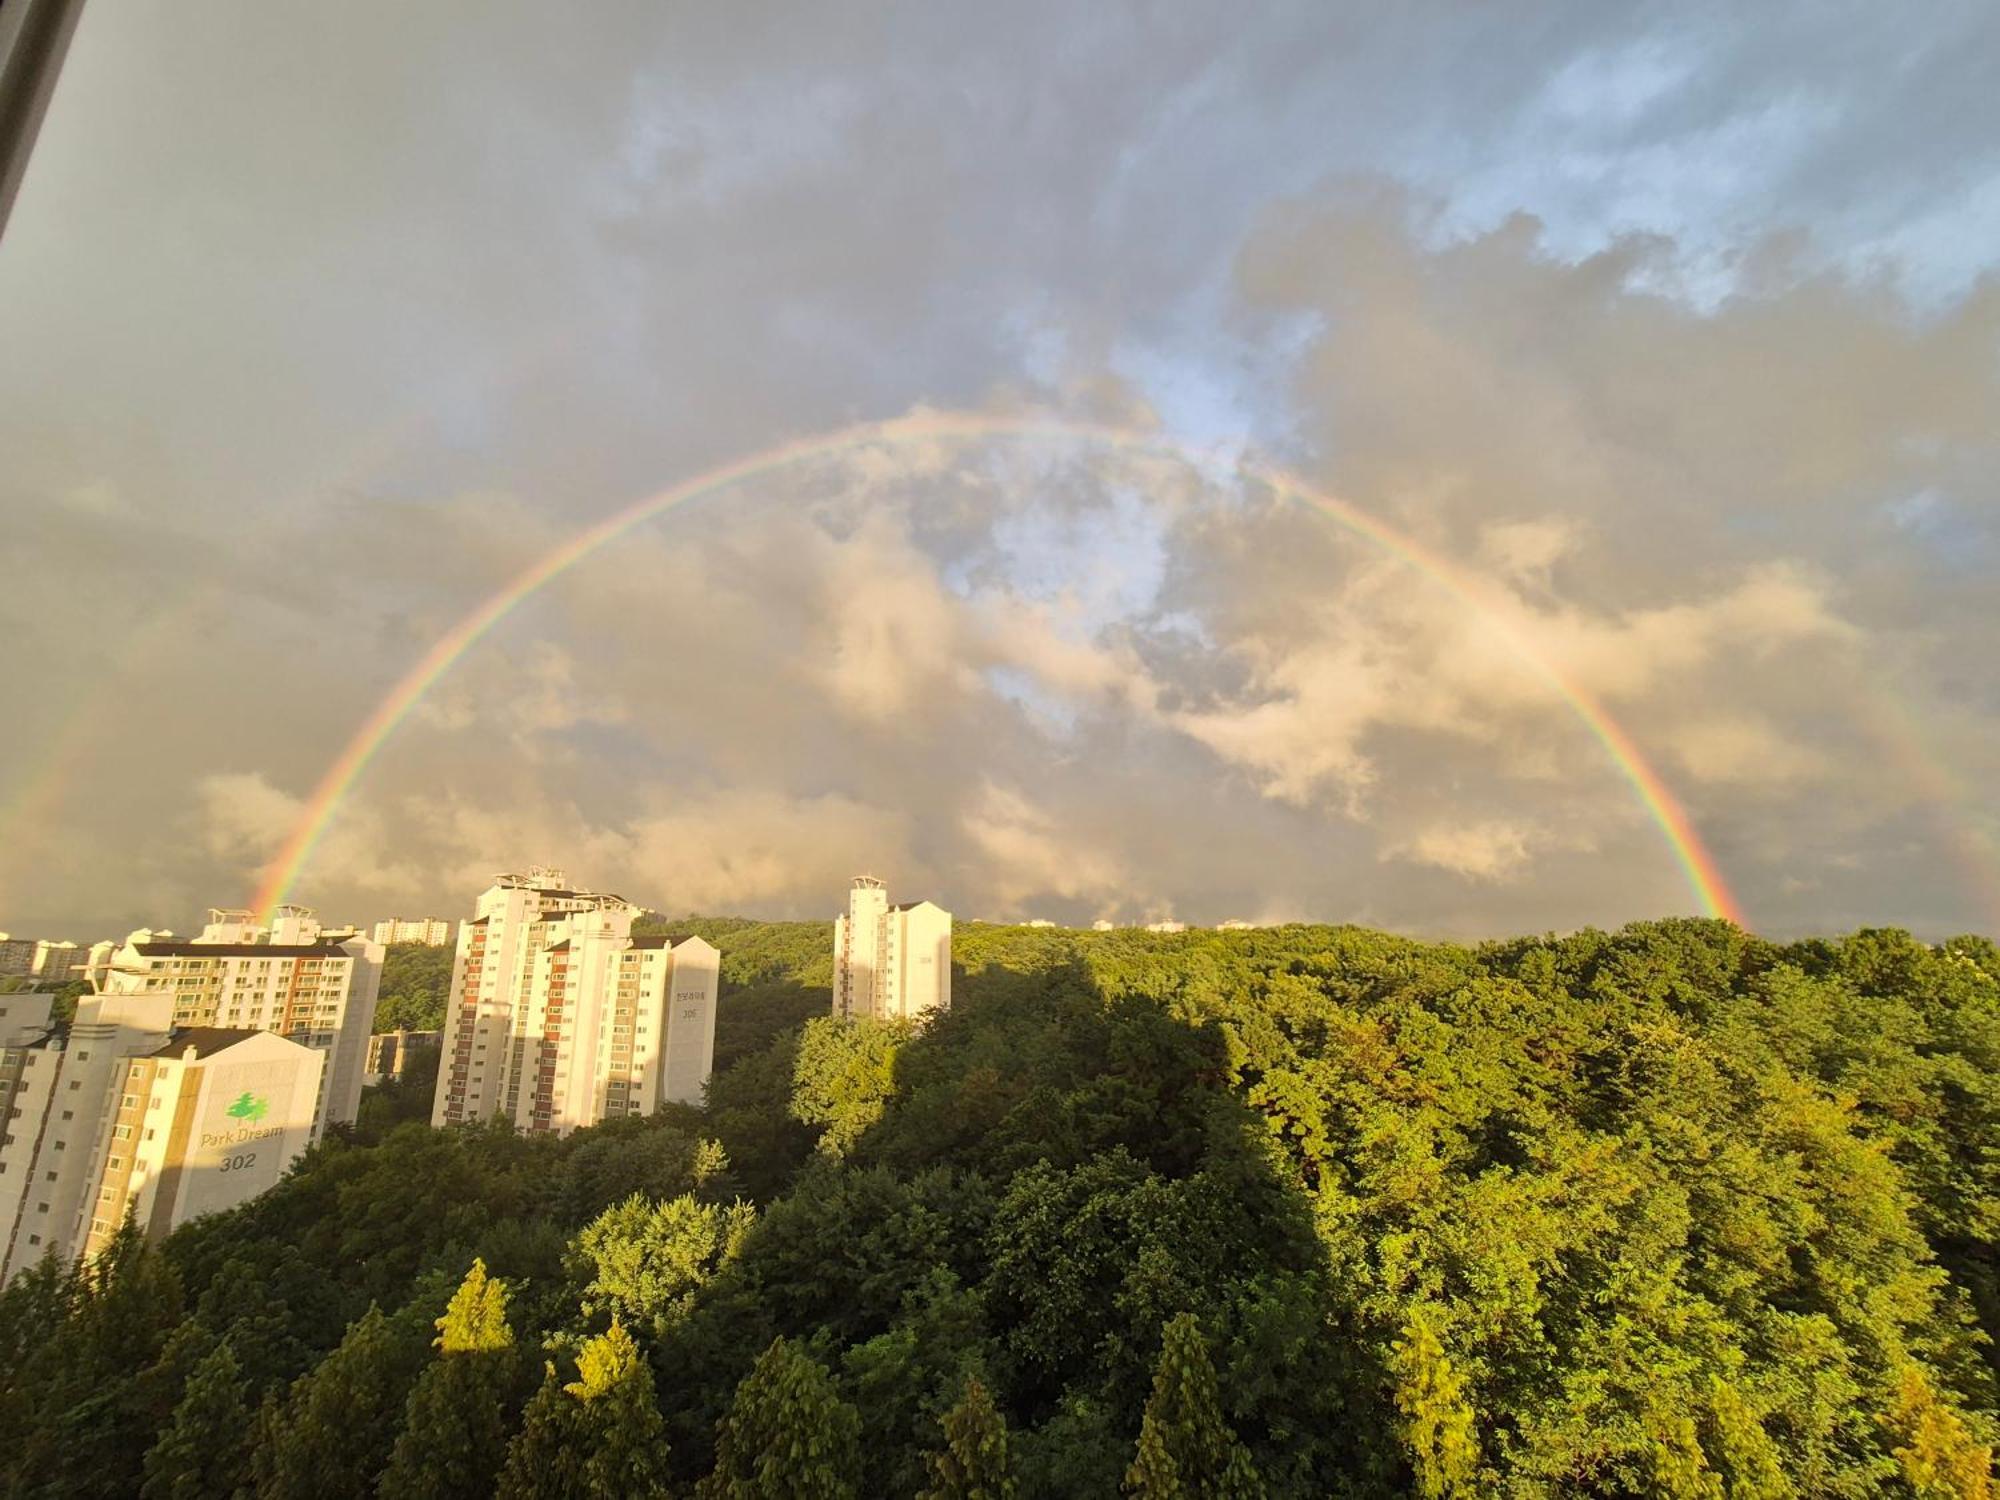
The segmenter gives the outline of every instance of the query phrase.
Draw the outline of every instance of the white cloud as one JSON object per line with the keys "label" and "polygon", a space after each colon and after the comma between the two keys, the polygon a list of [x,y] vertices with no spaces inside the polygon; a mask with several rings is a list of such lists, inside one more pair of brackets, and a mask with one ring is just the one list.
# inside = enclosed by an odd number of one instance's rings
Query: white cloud
{"label": "white cloud", "polygon": [[1826,764],[1824,756],[1778,731],[1773,725],[1751,717],[1692,719],[1673,726],[1671,742],[1675,756],[1688,773],[1702,781],[1757,785],[1782,785],[1823,772]]}
{"label": "white cloud", "polygon": [[[206,775],[197,782],[196,820],[205,851],[240,871],[245,889],[258,882],[306,807],[303,800],[273,786],[262,774],[234,772]],[[412,896],[425,890],[424,872],[409,860],[383,820],[366,807],[343,803],[312,852],[312,878],[317,885],[356,889],[386,898]]]}
{"label": "white cloud", "polygon": [[1525,871],[1541,838],[1541,831],[1531,824],[1503,819],[1439,824],[1421,830],[1407,838],[1384,847],[1383,857],[1434,867],[1474,881],[1498,882],[1517,878]]}
{"label": "white cloud", "polygon": [[1114,911],[1134,895],[1129,875],[1115,855],[1091,848],[1087,834],[1035,805],[1019,792],[988,781],[960,824],[978,861],[978,876],[998,915],[1019,915],[1036,897],[1096,902],[1102,912]]}

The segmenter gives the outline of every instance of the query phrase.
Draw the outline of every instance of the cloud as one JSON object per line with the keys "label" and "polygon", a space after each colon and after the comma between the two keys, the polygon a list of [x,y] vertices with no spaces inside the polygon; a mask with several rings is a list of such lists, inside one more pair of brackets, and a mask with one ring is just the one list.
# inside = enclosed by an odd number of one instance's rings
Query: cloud
{"label": "cloud", "polygon": [[855,537],[835,546],[823,582],[827,636],[817,647],[818,673],[832,701],[844,711],[880,726],[919,732],[924,716],[914,712],[924,696],[969,688],[972,680],[963,668],[956,608],[943,590],[934,568],[885,523],[871,519]]}
{"label": "cloud", "polygon": [[1783,784],[1824,771],[1825,759],[1810,748],[1781,734],[1774,726],[1751,718],[1690,721],[1675,728],[1672,741],[1674,754],[1687,773],[1704,782]]}
{"label": "cloud", "polygon": [[903,885],[922,884],[927,871],[911,852],[908,816],[899,809],[876,807],[839,795],[791,797],[767,790],[720,793],[640,818],[629,828],[631,877],[653,902],[673,911],[723,912],[776,906],[788,910],[834,909],[851,875],[865,871],[879,872]]}
{"label": "cloud", "polygon": [[1472,880],[1495,881],[1517,878],[1528,865],[1538,837],[1538,829],[1516,822],[1499,820],[1442,824],[1422,830],[1407,839],[1387,845],[1383,852],[1384,857],[1435,867]]}
{"label": "cloud", "polygon": [[1100,913],[1115,910],[1133,895],[1131,880],[1116,857],[1091,848],[1078,829],[1033,804],[1020,792],[988,782],[961,821],[977,863],[978,876],[998,916],[1032,915],[1027,906],[1035,897],[1096,903]]}
{"label": "cloud", "polygon": [[[259,773],[231,772],[206,775],[197,782],[195,817],[205,851],[241,872],[243,890],[258,882],[304,810],[304,801],[275,787]],[[366,807],[348,806],[328,829],[314,851],[315,878],[326,884],[364,892],[379,899],[403,899],[423,893],[426,883],[422,870],[405,859],[383,820]],[[216,904],[226,904],[231,892],[216,892]]]}
{"label": "cloud", "polygon": [[[87,13],[0,259],[0,347],[0,442],[11,564],[0,620],[21,680],[0,751],[0,926],[91,936],[239,900],[341,745],[456,619],[589,526],[688,477],[861,420],[911,415],[904,440],[751,471],[629,529],[495,622],[372,756],[299,891],[334,916],[463,909],[493,869],[548,857],[643,901],[823,915],[861,862],[966,911],[1321,915],[1466,936],[1691,910],[1673,851],[1551,673],[1595,699],[1660,774],[1768,931],[1899,920],[1933,933],[2000,923],[1947,829],[2000,841],[1978,789],[2000,783],[2000,672],[1992,575],[2000,556],[1999,305],[1990,227],[2000,146],[1983,110],[2000,16],[1968,6],[1928,27],[1790,3],[1637,12],[1564,0],[1532,29],[1493,9],[1185,8],[1172,23],[1120,6],[787,11],[607,3],[586,36],[531,8],[496,17],[444,0],[417,19],[364,5],[185,47],[163,9]],[[1238,453],[1288,466],[1472,575],[1486,610],[1240,473]],[[1195,442],[1195,462],[1046,438],[963,443],[932,417],[1054,410]]]}

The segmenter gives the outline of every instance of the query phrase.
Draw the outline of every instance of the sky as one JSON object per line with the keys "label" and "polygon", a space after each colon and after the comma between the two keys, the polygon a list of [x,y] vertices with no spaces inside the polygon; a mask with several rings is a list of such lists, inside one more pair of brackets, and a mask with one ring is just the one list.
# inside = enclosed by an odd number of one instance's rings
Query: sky
{"label": "sky", "polygon": [[[1990,103],[2000,9],[1802,4],[833,5],[120,2],[87,7],[0,252],[0,644],[10,690],[0,745],[0,930],[87,941],[247,902],[331,761],[402,675],[470,609],[597,520],[702,473],[854,424],[979,414],[986,436],[868,442],[710,490],[618,535],[511,610],[425,692],[342,798],[289,893],[333,921],[465,912],[493,872],[542,862],[663,911],[830,918],[856,872],[984,920],[1334,920],[1463,939],[1700,912],[1669,838],[1574,700],[1596,705],[1676,800],[1754,929],[1779,937],[1896,924],[1930,937],[2000,929],[2000,122]],[[1371,520],[1374,537],[1268,482],[1275,470]],[[1080,440],[1056,423],[1110,425],[1133,441]]]}

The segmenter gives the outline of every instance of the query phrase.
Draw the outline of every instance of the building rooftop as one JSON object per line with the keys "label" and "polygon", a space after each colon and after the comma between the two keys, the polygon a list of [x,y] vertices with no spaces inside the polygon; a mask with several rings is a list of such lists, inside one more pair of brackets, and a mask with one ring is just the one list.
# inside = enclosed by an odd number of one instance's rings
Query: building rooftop
{"label": "building rooftop", "polygon": [[192,1048],[197,1058],[205,1058],[245,1040],[266,1034],[254,1029],[199,1027],[190,1027],[177,1030],[148,1056],[180,1058]]}
{"label": "building rooftop", "polygon": [[271,958],[278,957],[347,957],[340,940],[327,939],[309,944],[164,942],[141,942],[134,945],[141,957],[219,957],[242,956]]}

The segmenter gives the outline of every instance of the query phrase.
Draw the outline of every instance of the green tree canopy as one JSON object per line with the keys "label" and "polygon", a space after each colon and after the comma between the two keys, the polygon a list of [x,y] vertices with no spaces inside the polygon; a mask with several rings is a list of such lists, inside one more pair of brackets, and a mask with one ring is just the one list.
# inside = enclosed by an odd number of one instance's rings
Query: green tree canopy
{"label": "green tree canopy", "polygon": [[513,1334],[507,1318],[508,1291],[505,1282],[488,1276],[483,1261],[476,1259],[442,1317],[436,1319],[438,1356],[419,1376],[406,1404],[404,1423],[380,1486],[386,1500],[418,1500],[422,1497],[487,1497],[493,1493],[497,1473],[506,1455],[509,1420],[517,1371]]}
{"label": "green tree canopy", "polygon": [[969,1376],[959,1399],[942,1420],[945,1446],[928,1457],[931,1485],[922,1492],[921,1500],[1010,1500],[1018,1492],[1009,1460],[1007,1426],[984,1382]]}
{"label": "green tree canopy", "polygon": [[1182,1313],[1164,1324],[1151,1395],[1145,1408],[1135,1456],[1124,1481],[1126,1493],[1147,1500],[1187,1497],[1191,1500],[1252,1500],[1265,1492],[1249,1455],[1222,1416],[1214,1368],[1194,1316]]}
{"label": "green tree canopy", "polygon": [[703,1500],[850,1500],[857,1492],[859,1418],[853,1408],[839,1398],[824,1367],[782,1338],[774,1341],[738,1387],[734,1399],[717,1432],[716,1466],[698,1490]]}

